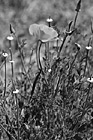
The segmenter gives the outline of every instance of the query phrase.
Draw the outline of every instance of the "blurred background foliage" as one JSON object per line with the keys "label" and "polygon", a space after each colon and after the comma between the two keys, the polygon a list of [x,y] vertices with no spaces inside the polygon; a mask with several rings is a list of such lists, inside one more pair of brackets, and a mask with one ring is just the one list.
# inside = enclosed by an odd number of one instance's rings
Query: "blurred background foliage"
{"label": "blurred background foliage", "polygon": [[[36,23],[45,22],[49,15],[50,16],[54,19],[54,24],[62,28],[62,27],[65,28],[70,20],[73,20],[75,13],[75,8],[78,1],[79,0],[56,0],[17,0],[0,0],[0,47],[3,47],[3,42],[5,38],[9,32],[9,27],[10,23],[15,27],[16,31],[19,36],[25,36],[29,35],[28,32],[28,28],[30,24]],[[92,5],[93,1],[91,0],[82,0],[82,7],[79,18],[78,19],[78,23],[82,25],[82,26],[84,26],[87,24],[88,24],[88,19],[93,17],[93,7]],[[81,23],[85,20],[87,20],[84,25],[83,25]]]}
{"label": "blurred background foliage", "polygon": [[[55,25],[62,31],[64,31],[66,26],[68,25],[69,21],[73,20],[73,19],[75,15],[75,10],[78,0],[0,0],[0,49],[5,49],[6,51],[9,46],[9,44],[6,38],[9,33],[9,29],[10,23],[12,24],[16,31],[17,36],[22,40],[24,38],[28,39],[27,40],[26,50],[29,54],[29,51],[32,45],[31,42],[31,37],[30,37],[28,29],[31,24],[36,23],[42,23],[47,24],[46,21],[46,20],[50,15],[53,20],[53,25]],[[78,17],[77,24],[82,30],[82,32],[87,33],[91,32],[90,31],[90,19],[92,19],[93,17],[93,0],[82,0],[82,7],[80,13]],[[16,53],[17,47],[15,41],[12,43],[14,56],[15,59],[18,55],[18,53]],[[35,57],[34,55],[33,60]],[[28,60],[27,61],[28,63]]]}

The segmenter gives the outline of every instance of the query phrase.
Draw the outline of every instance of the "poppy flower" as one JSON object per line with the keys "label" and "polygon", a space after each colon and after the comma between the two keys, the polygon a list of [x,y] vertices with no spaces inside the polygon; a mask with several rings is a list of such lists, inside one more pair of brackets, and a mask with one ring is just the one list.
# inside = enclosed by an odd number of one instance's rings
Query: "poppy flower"
{"label": "poppy flower", "polygon": [[[46,26],[48,25],[38,24],[32,24],[31,26],[30,24],[29,31],[30,35],[34,37],[35,37],[36,41],[41,41],[41,43],[45,43],[50,41],[58,36],[58,33],[51,27]],[[37,50],[37,46],[36,48],[36,53],[37,65],[39,69],[39,66],[41,70],[42,69],[40,59],[40,50],[41,45],[40,45]],[[38,50],[38,53],[37,51]]]}
{"label": "poppy flower", "polygon": [[46,42],[50,41],[58,36],[58,33],[51,27],[46,26],[48,25],[38,24],[32,24],[31,26],[30,24],[29,31],[30,35],[34,36],[36,39],[37,40],[41,40],[42,42]]}

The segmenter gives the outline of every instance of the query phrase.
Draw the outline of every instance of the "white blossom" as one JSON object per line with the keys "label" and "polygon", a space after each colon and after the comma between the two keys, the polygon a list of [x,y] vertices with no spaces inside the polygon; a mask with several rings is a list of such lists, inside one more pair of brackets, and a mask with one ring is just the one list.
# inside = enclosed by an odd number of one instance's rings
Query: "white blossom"
{"label": "white blossom", "polygon": [[2,54],[4,57],[8,57],[8,53],[4,53]]}
{"label": "white blossom", "polygon": [[13,35],[11,33],[8,37],[7,35],[7,39],[11,41],[14,39]]}
{"label": "white blossom", "polygon": [[12,92],[15,94],[19,93],[19,90],[17,88],[16,90]]}
{"label": "white blossom", "polygon": [[86,46],[87,51],[88,50],[91,50],[93,48],[90,46]]}
{"label": "white blossom", "polygon": [[49,22],[53,22],[53,19],[49,17],[46,21]]}

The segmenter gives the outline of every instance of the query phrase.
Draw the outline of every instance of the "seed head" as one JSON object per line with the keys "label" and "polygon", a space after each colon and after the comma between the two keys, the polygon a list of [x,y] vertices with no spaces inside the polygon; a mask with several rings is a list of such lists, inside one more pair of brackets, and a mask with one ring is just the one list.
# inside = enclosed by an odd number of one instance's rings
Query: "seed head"
{"label": "seed head", "polygon": [[91,50],[93,48],[90,46],[86,46],[87,51],[88,50]]}
{"label": "seed head", "polygon": [[7,39],[11,41],[14,39],[13,34],[9,34],[11,35],[7,36]]}
{"label": "seed head", "polygon": [[3,52],[5,53],[2,54],[5,58],[8,57],[8,53]]}
{"label": "seed head", "polygon": [[53,22],[53,20],[50,16],[46,21],[49,23]]}
{"label": "seed head", "polygon": [[15,94],[19,93],[19,90],[17,88],[16,90],[12,92]]}

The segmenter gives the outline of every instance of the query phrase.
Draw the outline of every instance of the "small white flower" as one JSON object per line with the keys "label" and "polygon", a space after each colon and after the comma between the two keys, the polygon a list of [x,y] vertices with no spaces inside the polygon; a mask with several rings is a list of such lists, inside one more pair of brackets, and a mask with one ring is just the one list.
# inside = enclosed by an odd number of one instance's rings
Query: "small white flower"
{"label": "small white flower", "polygon": [[53,19],[49,17],[46,21],[49,22],[53,22]]}
{"label": "small white flower", "polygon": [[88,50],[91,50],[93,48],[90,46],[86,46],[87,51]]}
{"label": "small white flower", "polygon": [[14,61],[12,60],[8,61],[11,63],[14,63]]}
{"label": "small white flower", "polygon": [[12,92],[15,94],[19,93],[19,90],[17,88],[16,90]]}
{"label": "small white flower", "polygon": [[49,74],[51,71],[51,69],[48,69]]}
{"label": "small white flower", "polygon": [[2,54],[4,57],[8,57],[8,53],[4,53]]}
{"label": "small white flower", "polygon": [[13,35],[11,33],[8,37],[7,35],[7,39],[11,41],[14,39]]}
{"label": "small white flower", "polygon": [[93,78],[91,77],[92,78],[87,78],[87,81],[91,83],[93,83]]}

